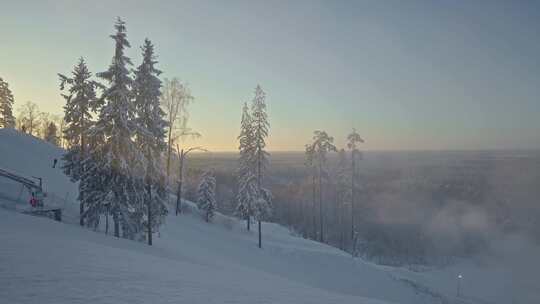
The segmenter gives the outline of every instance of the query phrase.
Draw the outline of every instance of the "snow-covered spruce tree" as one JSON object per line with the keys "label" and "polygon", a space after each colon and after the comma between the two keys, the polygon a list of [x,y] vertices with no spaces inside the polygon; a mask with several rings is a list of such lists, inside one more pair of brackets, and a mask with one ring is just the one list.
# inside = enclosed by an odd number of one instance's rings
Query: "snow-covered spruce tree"
{"label": "snow-covered spruce tree", "polygon": [[145,39],[144,44],[141,49],[143,58],[141,65],[136,69],[133,89],[135,96],[135,110],[137,115],[136,122],[138,127],[135,130],[135,141],[138,148],[143,154],[145,162],[145,173],[142,187],[145,189],[144,201],[146,206],[144,227],[146,227],[148,244],[152,246],[152,232],[154,227],[158,227],[163,221],[167,213],[165,184],[166,180],[162,166],[162,162],[161,157],[166,148],[165,138],[167,122],[164,119],[165,114],[160,106],[160,94],[161,82],[158,77],[162,72],[155,67],[157,62],[154,53],[154,47],[149,39]]}
{"label": "snow-covered spruce tree", "polygon": [[258,221],[259,242],[258,244],[259,248],[262,248],[262,243],[261,232],[262,228],[261,226],[261,222],[269,219],[272,213],[272,203],[273,197],[271,193],[268,189],[264,188],[260,188],[260,190],[258,190],[257,197],[254,201],[252,205],[253,213],[254,218]]}
{"label": "snow-covered spruce tree", "polygon": [[[266,191],[268,195],[270,190],[264,190],[262,186],[264,172],[268,164],[268,153],[265,149],[266,145],[265,140],[268,136],[269,124],[266,109],[266,94],[258,84],[255,90],[255,96],[252,102],[251,108],[252,112],[251,115],[254,140],[254,151],[255,161],[254,159],[257,181],[257,186],[259,194],[258,203],[259,205],[263,198],[260,196]],[[258,216],[258,230],[259,240],[258,245],[260,249],[262,247],[261,224],[262,216]]]}
{"label": "snow-covered spruce tree", "polygon": [[13,114],[13,110],[14,98],[12,93],[9,87],[7,82],[5,82],[0,76],[0,128],[15,128],[15,118]]}
{"label": "snow-covered spruce tree", "polygon": [[360,152],[358,149],[358,144],[364,142],[364,141],[354,128],[351,133],[347,137],[347,146],[351,153],[351,240],[354,244],[355,230],[355,225],[354,221],[355,213],[356,183],[356,160],[360,154]]}
{"label": "snow-covered spruce tree", "polygon": [[85,220],[86,227],[97,229],[102,215],[105,215],[106,223],[106,233],[108,233],[108,221],[110,210],[110,202],[112,199],[112,193],[104,191],[108,188],[109,179],[107,173],[101,165],[100,161],[105,157],[100,153],[104,153],[98,147],[103,145],[105,140],[102,132],[93,132],[96,130],[92,128],[86,133],[86,148],[94,153],[87,153],[82,160],[82,168],[79,183],[79,201],[84,203],[85,208],[82,216]]}
{"label": "snow-covered spruce tree", "polygon": [[241,127],[240,135],[238,136],[239,144],[239,166],[237,174],[238,188],[236,214],[242,218],[246,219],[248,232],[250,229],[250,225],[252,213],[251,210],[251,204],[256,197],[250,191],[247,185],[247,181],[255,176],[255,163],[255,145],[252,121],[247,103],[245,102],[242,110]]}
{"label": "snow-covered spruce tree", "polygon": [[255,90],[255,96],[252,101],[251,110],[252,130],[254,139],[254,160],[257,179],[258,188],[261,189],[262,185],[264,172],[268,164],[268,158],[269,154],[265,151],[266,144],[265,140],[268,136],[269,124],[266,109],[266,94],[258,84]]}
{"label": "snow-covered spruce tree", "polygon": [[208,171],[203,174],[200,183],[198,187],[197,198],[197,204],[198,208],[204,212],[204,217],[206,222],[209,222],[213,216],[215,210],[217,206],[215,196],[216,181],[212,171]]}
{"label": "snow-covered spruce tree", "polygon": [[126,34],[125,24],[119,17],[115,25],[116,33],[110,36],[115,42],[115,49],[111,64],[108,70],[96,75],[108,83],[101,98],[104,103],[100,111],[99,116],[91,131],[91,135],[104,139],[103,144],[97,145],[89,153],[98,155],[97,164],[105,180],[103,191],[106,195],[99,195],[100,199],[107,198],[114,223],[114,236],[119,237],[121,224],[123,237],[133,239],[136,233],[142,232],[143,215],[140,211],[143,207],[144,189],[139,189],[139,179],[143,178],[144,159],[133,139],[137,125],[135,119],[135,110],[132,89],[133,81],[128,70],[131,60],[124,55],[125,48],[130,47]]}
{"label": "snow-covered spruce tree", "polygon": [[[86,133],[92,125],[92,117],[91,112],[96,111],[99,104],[96,97],[96,90],[100,85],[96,82],[91,80],[92,75],[88,69],[83,58],[80,58],[72,73],[72,77],[68,77],[59,73],[60,83],[60,90],[67,90],[66,94],[62,94],[66,102],[64,109],[64,116],[65,126],[63,130],[63,136],[67,143],[68,147],[67,151],[63,156],[63,171],[74,181],[81,181],[83,166],[83,161],[87,155],[88,145]],[[81,183],[79,184],[80,216],[80,226],[84,225],[84,193],[80,187]]]}
{"label": "snow-covered spruce tree", "polygon": [[323,176],[327,176],[327,172],[325,171],[326,157],[329,152],[337,152],[337,149],[333,143],[334,138],[330,136],[324,131],[318,131],[318,130],[314,132],[312,147],[315,159],[315,163],[317,167],[318,189],[319,211],[319,240],[321,243],[324,242],[324,224],[323,220],[322,187],[322,182]]}

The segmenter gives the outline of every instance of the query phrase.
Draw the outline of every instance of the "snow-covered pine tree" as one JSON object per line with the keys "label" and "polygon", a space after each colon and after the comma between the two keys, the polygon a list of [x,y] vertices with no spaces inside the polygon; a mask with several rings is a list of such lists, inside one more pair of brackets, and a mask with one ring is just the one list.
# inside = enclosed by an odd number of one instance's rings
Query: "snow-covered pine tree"
{"label": "snow-covered pine tree", "polygon": [[[67,143],[68,147],[67,151],[63,156],[63,171],[74,181],[81,181],[82,172],[84,167],[82,164],[87,155],[88,143],[86,139],[88,130],[92,125],[92,112],[96,111],[99,106],[96,96],[96,90],[100,85],[96,82],[91,80],[92,75],[88,69],[83,58],[80,58],[72,73],[72,77],[68,77],[59,73],[60,83],[60,91],[67,90],[66,94],[62,94],[66,102],[64,109],[64,116],[65,126],[63,130],[63,136]],[[80,226],[84,225],[84,210],[85,200],[84,191],[79,187],[80,197]]]}
{"label": "snow-covered pine tree", "polygon": [[[255,165],[258,191],[260,196],[257,200],[259,205],[263,199],[261,196],[266,191],[269,195],[269,190],[263,190],[262,184],[264,172],[268,164],[269,153],[265,150],[266,144],[265,140],[268,136],[269,126],[268,117],[266,111],[266,94],[258,84],[255,90],[255,96],[252,102],[251,108],[252,112],[251,115],[254,140],[254,147]],[[264,218],[260,216],[258,220],[259,248],[262,248],[261,224],[261,219]]]}
{"label": "snow-covered pine tree", "polygon": [[84,203],[85,208],[82,216],[85,220],[86,226],[96,229],[99,225],[101,217],[104,214],[106,218],[106,233],[108,233],[108,221],[110,210],[110,202],[112,198],[111,192],[106,192],[109,180],[104,168],[101,168],[100,161],[104,156],[97,153],[103,153],[97,148],[104,144],[105,140],[102,133],[96,132],[95,133],[93,127],[86,136],[86,148],[94,153],[87,153],[84,159],[82,159],[82,166],[85,170],[81,170],[81,175],[79,181],[79,201]]}
{"label": "snow-covered pine tree", "polygon": [[215,196],[216,181],[212,171],[208,171],[203,174],[200,183],[198,187],[197,198],[197,204],[198,208],[204,212],[204,217],[206,222],[209,222],[212,217],[217,206]]}
{"label": "snow-covered pine tree", "polygon": [[327,176],[325,169],[326,157],[329,152],[337,152],[337,149],[333,143],[334,138],[330,136],[324,131],[318,131],[314,131],[312,147],[317,167],[318,187],[319,211],[319,240],[321,243],[324,242],[324,233],[323,208],[322,199],[323,201],[322,192],[322,183],[323,175]]}
{"label": "snow-covered pine tree", "polygon": [[143,220],[142,215],[144,189],[137,188],[138,180],[143,179],[144,159],[133,139],[137,125],[135,119],[135,110],[132,89],[133,81],[128,70],[131,60],[124,55],[125,48],[130,47],[126,34],[125,22],[118,18],[115,24],[116,33],[110,36],[115,42],[115,50],[111,64],[106,71],[96,75],[108,82],[101,99],[105,103],[101,108],[98,118],[91,131],[92,135],[104,139],[103,144],[97,145],[89,153],[98,155],[97,164],[105,180],[103,191],[106,195],[99,195],[100,199],[107,198],[113,218],[114,226],[114,236],[120,237],[120,225],[122,225],[122,236],[128,238],[133,238],[137,232],[141,232]]}
{"label": "snow-covered pine tree", "polygon": [[14,98],[12,93],[9,87],[7,82],[5,82],[0,76],[0,128],[15,128],[15,118],[13,114],[13,110]]}
{"label": "snow-covered pine tree", "polygon": [[335,211],[337,219],[339,236],[339,249],[345,249],[345,239],[344,234],[345,230],[344,224],[346,212],[346,202],[348,195],[347,187],[348,183],[348,169],[347,158],[345,149],[340,149],[338,152],[338,161],[335,174],[336,186],[336,194]]}
{"label": "snow-covered pine tree", "polygon": [[135,70],[135,79],[133,88],[135,96],[135,109],[137,116],[136,120],[137,126],[135,133],[135,141],[137,146],[144,155],[145,163],[145,173],[142,187],[146,190],[144,201],[146,206],[145,215],[146,220],[144,224],[148,234],[148,244],[152,246],[152,232],[154,227],[159,227],[167,213],[165,185],[166,178],[163,172],[161,157],[166,148],[165,138],[167,122],[164,119],[165,114],[160,106],[161,82],[158,76],[162,73],[154,66],[157,62],[154,53],[154,47],[150,40],[145,39],[144,44],[141,48],[142,52],[143,60],[140,66]]}
{"label": "snow-covered pine tree", "polygon": [[256,197],[251,193],[247,184],[248,180],[254,177],[255,169],[255,145],[252,120],[247,103],[245,102],[242,110],[241,127],[240,135],[238,136],[239,144],[239,166],[237,174],[238,188],[236,214],[242,218],[246,219],[248,232],[250,230],[251,214],[251,204]]}
{"label": "snow-covered pine tree", "polygon": [[355,225],[354,221],[355,215],[355,209],[356,187],[356,160],[360,153],[358,149],[358,144],[364,142],[364,141],[354,128],[351,133],[347,137],[347,146],[351,153],[351,241],[353,241],[355,236]]}

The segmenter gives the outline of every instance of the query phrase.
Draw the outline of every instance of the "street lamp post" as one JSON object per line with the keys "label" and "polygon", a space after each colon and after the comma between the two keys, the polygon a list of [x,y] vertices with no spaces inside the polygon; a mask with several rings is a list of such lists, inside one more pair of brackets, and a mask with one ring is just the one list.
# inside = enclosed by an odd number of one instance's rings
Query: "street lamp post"
{"label": "street lamp post", "polygon": [[457,297],[461,297],[461,281],[463,277],[461,274],[458,274],[457,279],[457,293],[456,291]]}

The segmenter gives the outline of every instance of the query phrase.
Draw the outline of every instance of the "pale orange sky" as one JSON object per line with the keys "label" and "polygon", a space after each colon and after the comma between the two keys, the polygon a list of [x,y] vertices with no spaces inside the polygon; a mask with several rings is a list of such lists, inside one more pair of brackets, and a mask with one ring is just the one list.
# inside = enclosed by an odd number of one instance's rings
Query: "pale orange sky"
{"label": "pale orange sky", "polygon": [[434,3],[368,1],[356,2],[301,1],[276,3],[232,1],[214,3],[199,1],[162,1],[155,3],[140,1],[126,9],[124,1],[22,1],[5,2],[0,13],[0,28],[10,29],[9,35],[4,35],[0,55],[0,74],[10,85],[16,99],[16,107],[30,99],[44,111],[60,113],[64,102],[59,94],[57,73],[69,73],[79,57],[84,55],[92,72],[101,72],[107,68],[113,53],[113,41],[109,38],[117,15],[127,22],[128,38],[133,47],[127,52],[136,66],[140,61],[139,47],[146,36],[154,42],[164,77],[177,77],[189,83],[196,100],[191,109],[191,126],[204,135],[200,140],[187,144],[203,145],[214,151],[236,151],[242,103],[252,98],[254,88],[259,83],[266,92],[271,126],[268,150],[302,150],[315,130],[322,129],[335,137],[337,146],[342,147],[346,136],[354,126],[366,140],[365,149],[388,150],[434,150],[540,148],[540,111],[538,77],[540,73],[539,10],[536,4],[516,5],[503,1],[492,1],[483,4],[466,1]]}

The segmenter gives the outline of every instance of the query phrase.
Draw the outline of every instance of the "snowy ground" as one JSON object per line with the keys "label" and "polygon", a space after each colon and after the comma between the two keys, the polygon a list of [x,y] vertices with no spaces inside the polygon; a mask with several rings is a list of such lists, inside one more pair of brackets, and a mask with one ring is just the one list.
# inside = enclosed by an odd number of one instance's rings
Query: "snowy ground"
{"label": "snowy ground", "polygon": [[[24,206],[28,195],[16,184],[0,179],[0,223],[0,303],[294,303],[540,303],[536,282],[525,281],[512,285],[512,273],[500,273],[491,265],[483,267],[468,262],[449,268],[419,272],[379,266],[356,259],[334,248],[292,236],[286,228],[273,224],[263,224],[263,250],[256,248],[256,234],[245,231],[243,223],[219,214],[211,225],[203,222],[195,210],[177,217],[171,215],[155,239],[154,246],[115,238],[77,226],[76,187],[57,169],[51,168],[53,159],[61,156],[61,150],[33,138],[5,130],[0,130],[0,167],[25,174],[43,177],[50,201],[65,208],[64,224],[15,212],[15,205]],[[456,298],[456,275],[463,272],[462,297]],[[526,290],[518,297],[509,292],[510,288]]]}
{"label": "snowy ground", "polygon": [[[42,218],[32,217],[0,210],[0,226],[4,232],[0,237],[3,249],[0,254],[0,297],[3,303],[285,303],[383,303],[376,301],[335,293],[311,287],[292,280],[237,264],[225,263],[219,252],[210,253],[207,249],[199,248],[198,257],[182,251],[172,252],[160,246],[148,247],[138,243],[107,237],[75,226],[58,223]],[[178,248],[191,246],[188,244],[175,244]]]}

